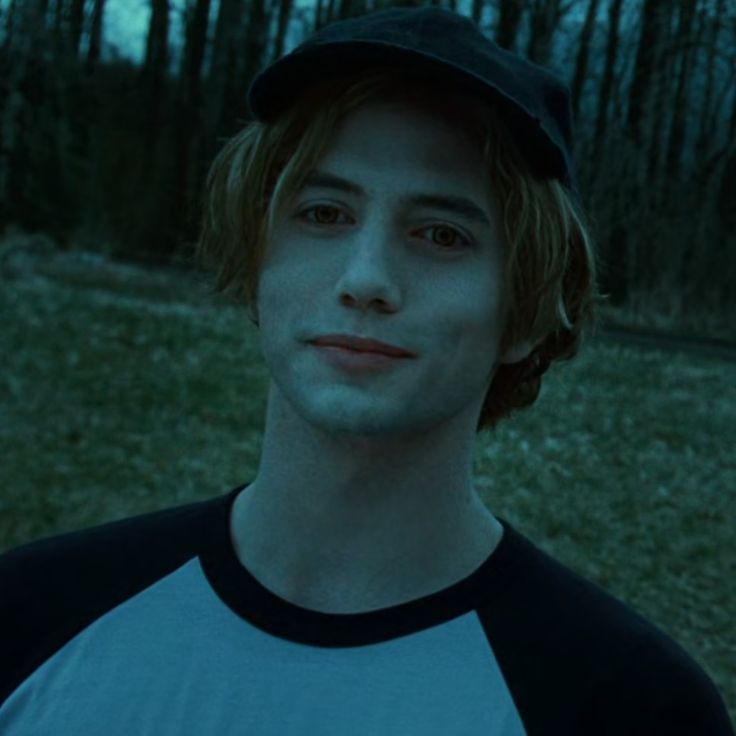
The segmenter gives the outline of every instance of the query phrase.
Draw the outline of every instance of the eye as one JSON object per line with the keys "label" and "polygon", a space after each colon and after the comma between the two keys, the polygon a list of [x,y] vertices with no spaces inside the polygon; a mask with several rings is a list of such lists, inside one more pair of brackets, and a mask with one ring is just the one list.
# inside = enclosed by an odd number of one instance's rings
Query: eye
{"label": "eye", "polygon": [[[434,229],[438,231],[443,231],[450,234],[451,238],[450,244],[444,243],[440,243],[435,240],[433,242],[442,247],[453,249],[463,248],[467,248],[472,245],[471,241],[455,229],[443,223],[434,224],[424,229]],[[457,240],[461,240],[461,245],[453,245]],[[448,239],[444,238],[445,242]]]}
{"label": "eye", "polygon": [[[322,204],[318,204],[307,208],[301,211],[298,216],[304,219],[307,212],[316,212],[321,210],[323,212],[327,211],[330,212],[337,212],[341,211],[337,208],[332,206]],[[333,223],[321,222],[317,222],[313,224],[335,224]],[[306,218],[310,222],[314,222],[311,218]]]}
{"label": "eye", "polygon": [[[449,234],[449,243],[448,236],[443,237],[441,243],[437,239],[433,239],[434,244],[441,249],[448,250],[454,250],[472,247],[471,240],[454,228],[444,223],[436,223],[419,230],[435,230]],[[329,222],[320,221],[319,215],[315,214],[320,211],[323,213],[342,213],[342,209],[329,205],[320,204],[311,206],[300,211],[297,216],[301,219],[304,219],[313,224],[327,226],[337,224],[333,221]],[[307,213],[313,213],[318,217],[317,221],[307,216]],[[461,241],[461,244],[456,244],[457,239]],[[328,220],[331,215],[327,214]]]}

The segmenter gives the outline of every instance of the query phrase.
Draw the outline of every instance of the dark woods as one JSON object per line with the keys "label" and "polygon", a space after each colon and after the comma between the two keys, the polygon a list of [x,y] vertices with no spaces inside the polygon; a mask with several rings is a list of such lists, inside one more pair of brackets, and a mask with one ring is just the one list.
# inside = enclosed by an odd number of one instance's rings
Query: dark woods
{"label": "dark woods", "polygon": [[[168,261],[187,257],[197,236],[201,190],[208,165],[225,138],[248,122],[245,91],[258,70],[298,44],[307,33],[336,19],[402,3],[333,2],[297,8],[290,0],[181,0],[151,0],[144,56],[140,65],[115,55],[115,29],[105,23],[106,0],[3,0],[0,13],[0,227],[46,232],[63,247],[97,250],[126,259]],[[731,285],[736,270],[736,4],[729,0],[472,0],[472,7],[463,6],[499,44],[554,69],[570,82],[577,125],[577,153],[584,202],[592,213],[602,266],[601,286],[613,305],[680,316],[698,314],[722,324],[736,315],[736,291]],[[174,37],[176,13],[182,13],[183,38]]]}

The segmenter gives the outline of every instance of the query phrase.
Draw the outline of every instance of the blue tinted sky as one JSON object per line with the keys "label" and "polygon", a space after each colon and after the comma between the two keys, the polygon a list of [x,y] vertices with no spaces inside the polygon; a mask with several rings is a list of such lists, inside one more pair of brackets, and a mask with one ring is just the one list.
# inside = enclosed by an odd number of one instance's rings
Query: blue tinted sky
{"label": "blue tinted sky", "polygon": [[[105,57],[113,48],[117,49],[118,54],[140,61],[143,57],[145,49],[146,35],[151,13],[151,0],[107,0],[105,7],[104,32],[106,50]],[[172,43],[178,45],[180,42],[182,30],[181,18],[184,0],[170,0],[171,14],[170,18]],[[213,5],[219,5],[218,0],[214,0]]]}
{"label": "blue tinted sky", "polygon": [[[150,17],[150,0],[106,0],[105,38],[107,47],[115,46],[121,55],[140,60],[144,55],[146,33]],[[169,0],[172,9],[171,20],[171,40],[173,45],[180,46],[182,30],[182,10],[185,5],[185,0]],[[292,23],[287,38],[285,52],[289,51],[299,42],[297,23]],[[213,23],[219,7],[219,0],[212,0],[210,16]],[[464,0],[459,3],[460,12],[469,11],[471,0]],[[296,8],[314,7],[314,2],[295,2]]]}
{"label": "blue tinted sky", "polygon": [[[151,11],[151,0],[107,0],[105,5],[103,58],[108,59],[116,56],[129,58],[138,62],[142,60],[145,50],[146,37]],[[171,33],[170,38],[175,62],[182,44],[182,16],[187,0],[169,0],[171,11]],[[288,52],[298,43],[302,36],[299,20],[293,19],[288,32],[284,51]],[[581,20],[588,0],[576,0],[570,17]],[[298,11],[305,8],[313,8],[315,4],[312,0],[297,1],[294,6]],[[460,0],[458,10],[462,13],[469,13],[472,0]],[[212,0],[210,15],[213,24],[219,7],[219,0]],[[4,10],[8,7],[10,0],[0,0],[0,9]],[[93,0],[87,0],[88,14]],[[24,0],[19,0],[21,6]]]}

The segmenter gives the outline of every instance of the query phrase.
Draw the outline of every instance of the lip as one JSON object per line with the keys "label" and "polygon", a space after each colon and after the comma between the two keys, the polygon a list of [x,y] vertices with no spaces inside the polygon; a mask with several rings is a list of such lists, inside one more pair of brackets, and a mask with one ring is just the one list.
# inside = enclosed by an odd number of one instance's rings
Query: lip
{"label": "lip", "polygon": [[322,347],[335,347],[347,349],[356,354],[376,354],[398,358],[409,358],[416,357],[415,354],[401,347],[370,338],[344,334],[330,334],[317,337],[310,341],[311,344]]}
{"label": "lip", "polygon": [[383,353],[354,351],[343,347],[327,345],[316,345],[311,345],[321,360],[333,368],[347,374],[362,376],[367,375],[374,375],[402,365],[409,365],[407,361],[400,357],[390,356]]}

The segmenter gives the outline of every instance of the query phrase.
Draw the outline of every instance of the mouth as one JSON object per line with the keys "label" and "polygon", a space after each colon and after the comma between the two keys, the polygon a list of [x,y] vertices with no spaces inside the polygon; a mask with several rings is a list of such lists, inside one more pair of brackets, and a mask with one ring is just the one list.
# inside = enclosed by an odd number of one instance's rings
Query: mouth
{"label": "mouth", "polygon": [[348,374],[359,375],[371,374],[402,365],[408,365],[409,361],[400,356],[393,356],[378,352],[354,349],[345,346],[327,345],[312,344],[321,360],[332,368]]}
{"label": "mouth", "polygon": [[352,335],[324,335],[309,341],[313,345],[320,347],[333,347],[349,353],[362,354],[373,354],[386,356],[394,358],[400,358],[417,357],[413,353],[401,347],[387,343],[371,338]]}

